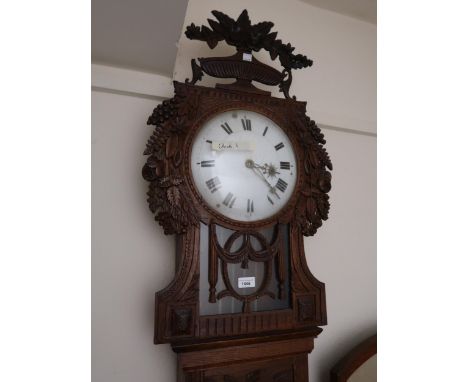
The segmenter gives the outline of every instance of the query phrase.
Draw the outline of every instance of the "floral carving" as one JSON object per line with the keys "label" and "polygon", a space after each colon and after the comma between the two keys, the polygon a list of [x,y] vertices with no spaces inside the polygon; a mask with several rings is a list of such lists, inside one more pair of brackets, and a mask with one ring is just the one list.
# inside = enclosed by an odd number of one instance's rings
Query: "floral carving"
{"label": "floral carving", "polygon": [[163,226],[165,234],[184,233],[189,225],[198,223],[195,212],[189,201],[185,187],[182,185],[183,181],[181,177],[174,175],[153,180],[150,184],[150,188],[148,192],[148,201],[151,212],[155,214],[155,218]]}
{"label": "floral carving", "polygon": [[[279,85],[280,90],[287,98],[291,98],[289,91],[292,80],[292,70],[305,68],[312,65],[313,61],[301,54],[292,54],[295,49],[290,43],[284,44],[277,36],[277,32],[270,32],[274,24],[266,21],[252,25],[247,10],[243,11],[236,20],[219,11],[211,11],[217,20],[208,19],[209,26],[197,26],[193,23],[187,27],[185,34],[189,39],[205,41],[211,49],[215,48],[220,40],[237,48],[238,53],[232,57],[200,59],[201,67],[196,64],[195,60],[192,60],[192,67],[193,77],[190,82],[187,78],[186,83],[194,84],[201,79],[203,72],[219,78],[235,78],[239,81],[250,81],[254,80],[269,85]],[[258,61],[254,57],[245,62],[242,53],[262,50],[268,51],[272,60],[278,58],[284,69],[281,73],[275,69]],[[251,89],[259,90],[251,85]]]}
{"label": "floral carving", "polygon": [[330,206],[328,194],[331,188],[331,174],[327,169],[332,170],[333,167],[328,154],[323,146],[326,142],[322,133],[317,124],[302,111],[298,113],[296,126],[300,133],[301,137],[301,142],[304,152],[304,169],[305,179],[299,199],[296,205],[296,223],[301,226],[302,233],[306,236],[310,236],[314,235],[322,224],[323,220],[327,220]]}
{"label": "floral carving", "polygon": [[155,214],[155,218],[163,227],[165,234],[184,233],[189,225],[194,225],[198,223],[197,214],[190,201],[184,179],[180,170],[183,157],[183,149],[181,145],[181,135],[187,122],[193,115],[193,105],[182,101],[187,97],[183,92],[179,92],[174,98],[164,101],[155,108],[147,123],[156,126],[152,135],[148,140],[144,154],[149,156],[142,170],[142,174],[145,180],[149,181],[148,201],[151,212]]}
{"label": "floral carving", "polygon": [[269,52],[272,60],[275,60],[278,56],[282,66],[286,69],[301,69],[312,65],[312,61],[303,55],[291,53],[296,49],[290,43],[284,44],[281,39],[277,39],[277,32],[270,32],[274,24],[271,22],[262,22],[252,25],[247,10],[244,10],[236,20],[233,19],[221,12],[214,10],[212,13],[218,21],[207,19],[211,29],[203,24],[200,28],[193,23],[187,27],[185,34],[190,39],[205,41],[211,49],[215,48],[219,41],[226,41],[227,44],[234,46],[239,50],[248,51],[258,51],[263,48]]}
{"label": "floral carving", "polygon": [[166,234],[185,233],[189,225],[196,225],[199,221],[199,216],[189,193],[186,177],[181,165],[187,150],[182,147],[186,136],[198,113],[203,113],[208,105],[214,106],[240,100],[247,102],[264,102],[264,107],[274,108],[277,113],[291,113],[294,130],[289,133],[297,135],[298,148],[302,153],[303,179],[294,207],[293,223],[298,224],[304,236],[312,236],[328,217],[330,205],[328,194],[331,188],[331,172],[333,167],[328,154],[324,146],[326,142],[323,134],[317,124],[306,115],[304,108],[300,103],[294,106],[269,97],[261,98],[250,95],[239,95],[214,89],[207,89],[176,83],[176,95],[173,99],[165,101],[156,108],[148,120],[148,124],[156,125],[153,134],[149,139],[144,153],[148,158],[143,170],[143,177],[150,182],[148,200],[151,211],[155,214],[155,218],[163,227]]}

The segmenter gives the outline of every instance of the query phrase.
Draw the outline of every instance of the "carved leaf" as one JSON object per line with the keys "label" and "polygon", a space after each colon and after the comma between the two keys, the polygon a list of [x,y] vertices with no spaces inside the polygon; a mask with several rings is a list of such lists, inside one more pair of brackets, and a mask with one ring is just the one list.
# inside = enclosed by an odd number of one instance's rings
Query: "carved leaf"
{"label": "carved leaf", "polygon": [[225,33],[235,28],[235,21],[231,18],[225,14],[219,11],[213,10],[212,13],[218,20],[220,24],[223,28]]}
{"label": "carved leaf", "polygon": [[248,14],[247,10],[244,9],[239,16],[237,20],[237,24],[239,29],[242,30],[246,30],[251,26],[251,22],[249,17]]}
{"label": "carved leaf", "polygon": [[211,19],[209,19],[207,20],[209,24],[213,30],[214,31],[221,35],[221,33],[222,35],[225,31],[222,25],[219,23]]}
{"label": "carved leaf", "polygon": [[171,184],[175,186],[176,186],[182,183],[183,181],[184,180],[180,177],[176,176],[172,176],[171,179]]}
{"label": "carved leaf", "polygon": [[167,191],[167,196],[168,200],[173,207],[177,207],[180,202],[180,193],[177,187],[169,187]]}
{"label": "carved leaf", "polygon": [[277,34],[276,32],[269,35],[268,34],[274,25],[272,22],[261,22],[251,27],[253,28],[252,29],[252,38],[258,40],[263,37],[266,41],[267,38],[271,40],[271,35],[275,35],[274,36],[273,40],[275,38]]}

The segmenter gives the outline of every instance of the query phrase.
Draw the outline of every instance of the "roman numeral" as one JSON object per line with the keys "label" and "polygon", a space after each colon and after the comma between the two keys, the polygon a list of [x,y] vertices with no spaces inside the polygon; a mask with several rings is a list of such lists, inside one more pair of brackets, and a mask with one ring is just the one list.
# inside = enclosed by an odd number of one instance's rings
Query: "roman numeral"
{"label": "roman numeral", "polygon": [[244,118],[246,119],[242,119],[242,123],[244,131],[251,131],[251,120]]}
{"label": "roman numeral", "polygon": [[214,167],[215,165],[215,160],[205,160],[207,161],[202,161],[201,163],[201,167]]}
{"label": "roman numeral", "polygon": [[233,132],[233,131],[227,122],[221,125],[221,126],[228,135],[232,134]]}
{"label": "roman numeral", "polygon": [[248,198],[247,205],[247,212],[249,213],[253,213],[254,211],[254,205],[253,200],[249,199]]}
{"label": "roman numeral", "polygon": [[228,208],[232,208],[233,205],[236,199],[230,191],[226,196],[223,202],[224,205],[230,207]]}
{"label": "roman numeral", "polygon": [[280,169],[283,169],[290,170],[290,162],[280,162]]}
{"label": "roman numeral", "polygon": [[285,192],[286,189],[288,185],[288,183],[283,180],[280,178],[279,178],[276,185],[276,189],[277,187],[280,191]]}
{"label": "roman numeral", "polygon": [[265,136],[267,132],[269,127],[267,126],[266,126],[262,135]]}
{"label": "roman numeral", "polygon": [[284,147],[284,146],[283,142],[278,143],[275,147],[276,151],[277,151]]}
{"label": "roman numeral", "polygon": [[218,177],[215,177],[205,182],[208,188],[211,192],[212,193],[216,192],[221,186],[221,183]]}
{"label": "roman numeral", "polygon": [[269,202],[273,205],[274,205],[274,203],[272,199],[267,195],[267,198]]}

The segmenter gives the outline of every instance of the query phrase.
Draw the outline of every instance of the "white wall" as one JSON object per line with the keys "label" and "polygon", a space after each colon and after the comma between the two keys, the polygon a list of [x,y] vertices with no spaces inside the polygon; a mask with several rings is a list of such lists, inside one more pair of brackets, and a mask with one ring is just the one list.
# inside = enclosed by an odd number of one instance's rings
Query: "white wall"
{"label": "white wall", "polygon": [[[316,8],[299,1],[268,0],[238,1],[190,0],[185,22],[204,23],[213,8],[236,16],[247,7],[253,21],[273,20],[281,38],[297,47],[297,51],[314,59],[314,67],[295,72],[292,91],[299,99],[308,101],[308,114],[320,124],[328,126],[324,128],[328,149],[334,165],[330,218],[314,237],[305,240],[307,258],[311,270],[326,286],[329,323],[316,341],[316,347],[309,357],[311,382],[325,382],[330,368],[339,358],[376,329],[376,78],[376,26]],[[153,381],[176,382],[176,358],[168,345],[152,345],[154,292],[166,286],[174,275],[174,238],[164,236],[162,230],[153,220],[145,200],[147,185],[140,175],[144,159],[142,152],[152,129],[146,126],[147,117],[162,98],[171,96],[170,79],[155,75],[93,65],[92,198],[93,350],[93,382]],[[213,52],[199,42],[190,42],[182,35],[174,72],[175,79],[182,80],[190,76],[190,58],[224,54],[229,49],[225,46]],[[205,77],[202,84],[214,83]],[[262,54],[261,58],[268,63],[268,57]]]}
{"label": "white wall", "polygon": [[[154,292],[168,285],[174,273],[174,238],[165,236],[153,219],[146,203],[147,182],[142,179],[141,169],[146,159],[142,154],[151,130],[145,123],[158,101],[154,99],[148,99],[146,95],[133,96],[109,93],[123,91],[115,89],[119,84],[112,81],[113,68],[93,68],[93,83],[100,84],[105,80],[111,89],[93,90],[92,95],[92,357],[93,382],[134,382],[176,381],[176,358],[169,345],[153,346]],[[134,73],[136,77],[135,84],[140,73]],[[127,71],[127,75],[132,75],[132,71]]]}
{"label": "white wall", "polygon": [[334,166],[332,182],[332,189],[330,193],[331,207],[329,218],[319,230],[316,235],[305,239],[305,248],[308,264],[313,274],[326,285],[328,324],[316,340],[315,348],[309,357],[310,373],[310,381],[316,382],[325,381],[332,366],[347,352],[363,340],[376,332],[376,174],[376,139],[373,137],[327,130],[323,130],[327,140],[327,148]]}

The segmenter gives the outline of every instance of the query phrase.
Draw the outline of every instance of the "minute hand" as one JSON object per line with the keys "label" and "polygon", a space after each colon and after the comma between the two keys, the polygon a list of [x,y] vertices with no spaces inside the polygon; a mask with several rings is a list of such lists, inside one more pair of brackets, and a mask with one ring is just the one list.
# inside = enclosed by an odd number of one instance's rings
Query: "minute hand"
{"label": "minute hand", "polygon": [[255,173],[260,176],[261,179],[267,184],[269,188],[271,193],[273,193],[279,200],[280,198],[280,197],[276,191],[276,188],[270,184],[262,172],[261,170],[260,172],[257,166],[253,167],[250,168],[255,172],[253,173]]}

